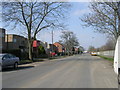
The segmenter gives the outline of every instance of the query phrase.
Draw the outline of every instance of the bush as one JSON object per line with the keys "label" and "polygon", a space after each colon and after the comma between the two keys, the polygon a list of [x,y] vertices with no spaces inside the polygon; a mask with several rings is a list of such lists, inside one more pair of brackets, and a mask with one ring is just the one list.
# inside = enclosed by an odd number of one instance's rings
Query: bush
{"label": "bush", "polygon": [[46,54],[44,47],[41,45],[38,47],[38,53],[41,54]]}
{"label": "bush", "polygon": [[38,58],[48,58],[48,55],[46,54],[42,54],[38,55]]}
{"label": "bush", "polygon": [[20,57],[21,53],[22,52],[18,49],[14,50],[5,50],[1,51],[4,53],[8,53],[13,54],[18,57]]}

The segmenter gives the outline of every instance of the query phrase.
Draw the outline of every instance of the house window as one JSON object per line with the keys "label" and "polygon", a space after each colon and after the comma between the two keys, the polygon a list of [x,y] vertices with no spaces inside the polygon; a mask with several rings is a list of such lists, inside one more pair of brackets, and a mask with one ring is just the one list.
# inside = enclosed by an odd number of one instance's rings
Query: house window
{"label": "house window", "polygon": [[25,43],[25,41],[23,41],[22,40],[21,45],[24,45]]}
{"label": "house window", "polygon": [[13,38],[13,42],[16,42],[18,40],[14,39]]}
{"label": "house window", "polygon": [[4,33],[2,33],[2,37],[5,37]]}
{"label": "house window", "polygon": [[0,49],[2,49],[2,46],[0,44]]}
{"label": "house window", "polygon": [[0,38],[4,37],[4,33],[0,33]]}

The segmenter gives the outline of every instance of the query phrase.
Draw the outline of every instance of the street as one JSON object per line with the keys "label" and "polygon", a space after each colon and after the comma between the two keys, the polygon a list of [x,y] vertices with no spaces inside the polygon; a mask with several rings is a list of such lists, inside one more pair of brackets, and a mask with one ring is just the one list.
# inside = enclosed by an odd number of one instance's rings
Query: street
{"label": "street", "polygon": [[3,88],[118,88],[117,79],[117,75],[114,73],[113,68],[112,62],[105,60],[104,60],[97,56],[92,56],[88,54],[84,54],[82,55],[76,55],[60,59],[53,60],[42,62],[38,62],[17,70],[13,70],[3,71],[2,76],[2,84]]}

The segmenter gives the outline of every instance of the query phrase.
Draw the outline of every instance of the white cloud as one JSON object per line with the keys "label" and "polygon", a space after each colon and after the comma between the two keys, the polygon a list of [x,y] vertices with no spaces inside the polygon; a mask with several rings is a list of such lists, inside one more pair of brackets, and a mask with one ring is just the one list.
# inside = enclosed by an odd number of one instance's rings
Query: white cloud
{"label": "white cloud", "polygon": [[81,16],[85,14],[90,13],[90,9],[87,8],[87,9],[78,10],[73,13],[73,15],[77,16]]}
{"label": "white cloud", "polygon": [[[37,35],[37,39],[42,41],[45,42],[52,43],[52,31],[50,30],[48,31],[42,31]],[[53,40],[54,42],[58,42],[60,40],[61,30],[54,30],[53,33]]]}

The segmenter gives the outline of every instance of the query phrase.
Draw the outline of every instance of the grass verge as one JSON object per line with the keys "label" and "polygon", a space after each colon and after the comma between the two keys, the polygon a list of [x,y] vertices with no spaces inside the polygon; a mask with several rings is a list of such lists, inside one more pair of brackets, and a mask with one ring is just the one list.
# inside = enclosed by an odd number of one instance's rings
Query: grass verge
{"label": "grass verge", "polygon": [[31,61],[33,60],[20,60],[20,64],[26,64],[34,62],[38,62],[45,61],[41,59],[37,59],[35,60]]}
{"label": "grass verge", "polygon": [[58,59],[67,57],[69,56],[59,56],[55,57],[49,57],[49,60]]}
{"label": "grass verge", "polygon": [[[36,59],[32,61],[33,60],[20,60],[20,64],[26,64],[34,62],[40,62],[44,61],[44,57],[43,59]],[[58,56],[57,57],[53,57],[47,58],[50,60],[63,58],[68,56]]]}
{"label": "grass verge", "polygon": [[34,62],[31,60],[20,60],[20,64],[26,64]]}
{"label": "grass verge", "polygon": [[114,60],[114,58],[110,57],[103,56],[99,55],[96,55],[102,58],[113,62]]}

